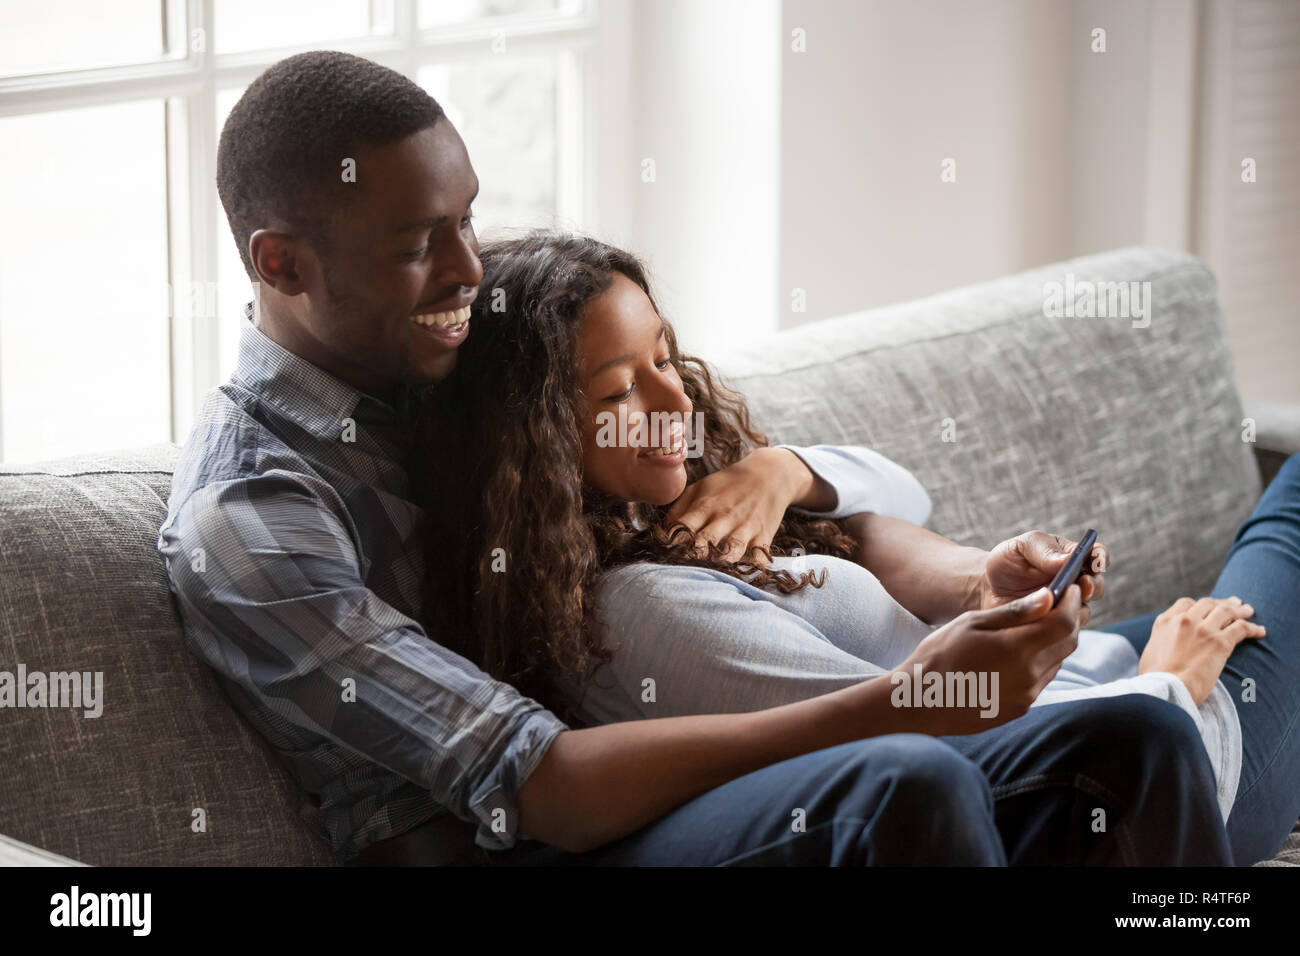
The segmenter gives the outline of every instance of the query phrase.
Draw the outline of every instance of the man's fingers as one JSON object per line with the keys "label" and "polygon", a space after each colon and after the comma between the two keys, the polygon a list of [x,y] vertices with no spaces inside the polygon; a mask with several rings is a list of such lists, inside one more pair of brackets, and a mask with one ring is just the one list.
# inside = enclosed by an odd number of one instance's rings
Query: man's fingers
{"label": "man's fingers", "polygon": [[1075,544],[1059,536],[1036,530],[1020,536],[1021,546],[1017,549],[1028,565],[1041,570],[1055,572],[1065,563]]}
{"label": "man's fingers", "polygon": [[1078,580],[1082,595],[1082,600],[1085,605],[1094,600],[1099,600],[1104,596],[1105,586],[1104,577],[1100,574],[1082,574]]}
{"label": "man's fingers", "polygon": [[1056,675],[1064,662],[1074,651],[1077,647],[1077,639],[1072,641],[1063,641],[1055,642],[1044,649],[1040,654],[1038,662],[1043,668],[1043,672],[1033,690],[1033,696],[1035,700]]}
{"label": "man's fingers", "polygon": [[1034,621],[1042,617],[1051,610],[1051,593],[1047,588],[1043,587],[1015,601],[990,609],[973,612],[973,623],[981,629],[998,630]]}
{"label": "man's fingers", "polygon": [[1109,552],[1106,546],[1098,543],[1092,549],[1090,562],[1088,568],[1094,573],[1100,574],[1108,570],[1110,562]]}
{"label": "man's fingers", "polygon": [[1204,597],[1194,603],[1191,607],[1188,612],[1194,619],[1205,619],[1220,604],[1216,599],[1208,597]]}
{"label": "man's fingers", "polygon": [[[1075,584],[1069,587],[1056,608],[1043,612],[1027,621],[1017,622],[1003,629],[1002,633],[1008,639],[1042,647],[1059,644],[1069,644],[1071,653],[1077,642],[1077,633],[1082,609],[1079,586]],[[1050,590],[1046,599],[1050,609]]]}

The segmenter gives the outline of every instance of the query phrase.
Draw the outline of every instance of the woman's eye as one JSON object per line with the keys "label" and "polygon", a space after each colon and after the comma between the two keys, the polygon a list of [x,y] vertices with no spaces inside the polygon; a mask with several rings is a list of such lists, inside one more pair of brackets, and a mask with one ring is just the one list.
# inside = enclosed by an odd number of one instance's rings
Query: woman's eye
{"label": "woman's eye", "polygon": [[630,386],[622,393],[606,397],[606,401],[617,402],[623,401],[630,397],[633,391],[633,386]]}
{"label": "woman's eye", "polygon": [[662,370],[666,370],[671,364],[671,358],[667,358],[660,361],[656,362],[656,367]]}

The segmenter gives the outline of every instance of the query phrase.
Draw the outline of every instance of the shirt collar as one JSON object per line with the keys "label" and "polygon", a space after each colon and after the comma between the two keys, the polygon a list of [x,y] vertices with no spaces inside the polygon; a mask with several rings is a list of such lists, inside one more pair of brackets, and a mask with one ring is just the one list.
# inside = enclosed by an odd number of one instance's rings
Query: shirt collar
{"label": "shirt collar", "polygon": [[252,303],[246,305],[234,379],[241,385],[257,393],[262,400],[269,402],[317,437],[337,440],[345,418],[372,425],[393,424],[399,420],[398,410],[392,405],[356,389],[315,365],[279,345],[252,322]]}

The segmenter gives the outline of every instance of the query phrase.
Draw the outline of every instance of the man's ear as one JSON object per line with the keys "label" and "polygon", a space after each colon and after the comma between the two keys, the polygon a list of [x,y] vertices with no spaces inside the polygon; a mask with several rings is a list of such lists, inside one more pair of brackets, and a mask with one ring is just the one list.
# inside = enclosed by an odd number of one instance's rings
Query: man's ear
{"label": "man's ear", "polygon": [[291,234],[264,229],[254,231],[249,240],[250,261],[261,282],[283,295],[290,296],[296,295],[305,290],[305,283],[317,266],[314,254],[307,244]]}

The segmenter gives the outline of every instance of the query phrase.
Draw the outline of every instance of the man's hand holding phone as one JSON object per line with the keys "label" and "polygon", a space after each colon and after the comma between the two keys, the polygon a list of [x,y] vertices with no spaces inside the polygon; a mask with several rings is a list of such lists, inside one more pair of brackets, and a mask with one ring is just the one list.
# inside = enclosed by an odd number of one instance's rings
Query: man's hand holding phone
{"label": "man's hand holding phone", "polygon": [[[995,608],[1024,597],[1039,588],[1050,585],[1055,577],[1069,562],[1079,543],[1044,531],[1034,530],[1003,541],[990,552],[985,562],[984,572],[978,587],[978,607],[982,609]],[[1079,627],[1086,627],[1090,617],[1089,604],[1105,595],[1103,574],[1109,566],[1109,552],[1105,545],[1096,540],[1091,546],[1088,558],[1084,560],[1078,580],[1081,595],[1082,615]]]}
{"label": "man's hand holding phone", "polygon": [[1004,541],[989,552],[976,589],[977,605],[929,635],[897,670],[913,674],[918,663],[924,672],[998,674],[999,705],[995,716],[982,715],[979,706],[936,708],[929,731],[937,735],[976,733],[1023,715],[1077,646],[1079,630],[1090,621],[1089,603],[1104,594],[1103,573],[1109,565],[1108,551],[1090,530],[1079,543],[1037,529]]}
{"label": "man's hand holding phone", "polygon": [[1082,606],[1080,585],[1071,583],[1057,607],[1052,607],[1052,594],[1045,585],[1025,596],[991,608],[965,612],[923,639],[908,659],[882,680],[902,672],[912,681],[919,665],[921,674],[938,673],[946,686],[949,675],[964,674],[984,675],[984,686],[992,686],[992,675],[997,675],[997,711],[989,716],[979,704],[968,700],[965,707],[946,705],[919,712],[917,732],[939,735],[978,733],[1022,716],[1056,674],[1062,662],[1077,648]]}

